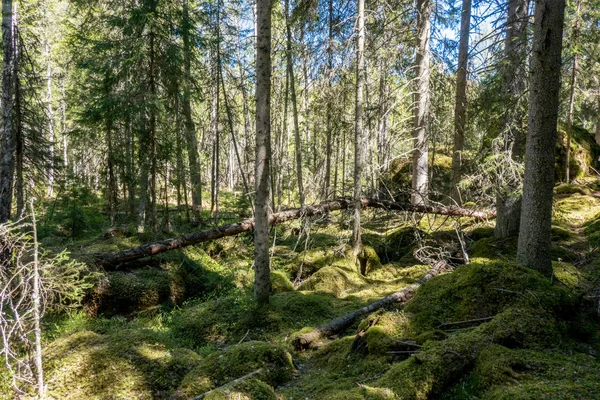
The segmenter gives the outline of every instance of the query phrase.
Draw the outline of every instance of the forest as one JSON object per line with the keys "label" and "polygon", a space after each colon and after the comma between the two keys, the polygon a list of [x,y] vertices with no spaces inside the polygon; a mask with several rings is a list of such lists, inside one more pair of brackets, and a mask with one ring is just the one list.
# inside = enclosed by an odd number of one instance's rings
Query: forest
{"label": "forest", "polygon": [[0,95],[0,399],[360,400],[365,399],[598,399],[600,391],[600,0],[2,0],[2,73]]}

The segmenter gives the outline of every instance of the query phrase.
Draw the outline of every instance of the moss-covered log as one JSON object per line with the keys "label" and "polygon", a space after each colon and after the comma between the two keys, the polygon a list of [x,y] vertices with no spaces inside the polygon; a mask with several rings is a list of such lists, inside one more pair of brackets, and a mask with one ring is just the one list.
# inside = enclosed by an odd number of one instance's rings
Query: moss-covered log
{"label": "moss-covered log", "polygon": [[294,347],[298,350],[306,349],[319,339],[325,336],[331,336],[341,332],[350,326],[359,319],[389,305],[396,303],[405,303],[412,299],[415,290],[423,283],[438,275],[447,268],[447,264],[443,262],[437,262],[428,272],[415,283],[410,285],[399,291],[367,305],[367,306],[344,315],[308,333],[297,336],[294,340]]}
{"label": "moss-covered log", "polygon": [[[200,243],[215,240],[227,236],[231,236],[250,231],[254,229],[254,219],[250,218],[237,223],[225,225],[215,228],[189,234],[181,237],[168,239],[154,243],[146,244],[116,253],[93,253],[94,262],[108,269],[132,261]],[[382,200],[370,199],[362,199],[362,208],[376,208],[411,212],[436,214],[463,217],[478,218],[482,219],[495,217],[495,211],[481,211],[452,207],[440,207],[428,205],[412,205],[408,203],[400,203]],[[276,225],[299,218],[324,215],[334,211],[347,209],[351,207],[352,202],[348,199],[341,199],[299,209],[293,209],[271,214],[269,221],[270,225]]]}

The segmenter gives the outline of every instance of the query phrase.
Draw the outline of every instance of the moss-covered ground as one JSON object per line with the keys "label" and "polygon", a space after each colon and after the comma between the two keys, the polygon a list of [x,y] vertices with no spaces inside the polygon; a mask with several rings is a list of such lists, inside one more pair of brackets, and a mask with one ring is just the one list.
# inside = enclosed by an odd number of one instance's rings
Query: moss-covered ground
{"label": "moss-covered ground", "polygon": [[[244,235],[165,254],[130,268],[106,273],[87,300],[85,308],[68,314],[46,316],[44,323],[44,364],[49,398],[63,399],[189,399],[259,370],[250,378],[210,393],[206,399],[594,399],[600,395],[600,342],[598,317],[600,225],[600,195],[594,181],[584,185],[557,186],[553,222],[554,277],[551,281],[532,270],[515,264],[516,238],[494,239],[493,224],[428,216],[415,220],[413,216],[375,212],[365,212],[365,276],[350,252],[349,214],[339,213],[306,226],[297,221],[274,229],[272,267],[273,294],[269,305],[259,310],[252,300],[252,236]],[[456,265],[454,270],[424,283],[407,306],[381,310],[363,319],[335,338],[325,338],[315,349],[299,352],[292,347],[294,337],[417,281],[431,268],[413,254],[419,243],[441,249]],[[75,255],[95,251],[117,251],[147,240],[127,230],[123,235],[106,239],[96,235],[74,241],[56,243],[46,240],[47,247],[68,245]],[[462,228],[471,264],[462,265],[457,249],[456,227]],[[6,371],[0,369],[0,397],[15,397],[6,380]]]}

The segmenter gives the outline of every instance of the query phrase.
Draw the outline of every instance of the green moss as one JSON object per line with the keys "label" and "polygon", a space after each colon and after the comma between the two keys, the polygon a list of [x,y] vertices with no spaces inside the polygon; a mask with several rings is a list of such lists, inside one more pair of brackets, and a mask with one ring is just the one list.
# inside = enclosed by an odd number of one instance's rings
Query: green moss
{"label": "green moss", "polygon": [[569,263],[565,262],[553,262],[553,266],[554,276],[562,283],[571,289],[581,288],[583,283],[585,279],[580,271],[573,265]]}
{"label": "green moss", "polygon": [[280,271],[272,271],[270,277],[272,290],[272,294],[276,294],[286,292],[293,291],[294,287],[292,283],[289,279],[286,274]]}
{"label": "green moss", "polygon": [[415,242],[415,229],[412,227],[401,227],[386,234],[383,240],[379,241],[375,247],[380,259],[386,262],[391,262],[399,260],[408,253],[412,253],[412,249]]}
{"label": "green moss", "polygon": [[494,237],[486,237],[478,240],[472,244],[470,246],[468,250],[469,255],[473,258],[484,258],[492,260],[501,257],[505,259],[515,259],[516,257],[517,238],[515,237],[507,239],[498,239]]}
{"label": "green moss", "polygon": [[[409,320],[403,312],[384,312],[370,317],[363,321],[359,327],[359,331],[365,329],[364,338],[367,345],[368,355],[389,356],[391,351],[398,347],[398,340],[403,339],[408,337],[408,330]],[[375,324],[367,329],[365,328],[370,324]]]}
{"label": "green moss", "polygon": [[171,292],[170,288],[171,286],[168,271],[149,269],[147,270],[138,270],[131,272],[110,272],[107,274],[108,278],[108,285],[107,289],[101,288],[97,291],[98,300],[101,305],[99,311],[106,314],[111,315],[115,313],[128,313],[154,307],[168,300]]}
{"label": "green moss", "polygon": [[256,375],[256,378],[270,385],[278,385],[291,379],[295,369],[292,363],[291,355],[282,347],[264,342],[252,341],[229,347],[208,356],[186,375],[181,384],[179,392],[188,395],[197,395],[226,384],[238,378],[262,368],[262,372]]}
{"label": "green moss", "polygon": [[277,400],[278,398],[271,386],[257,379],[248,379],[236,385],[229,387],[211,393],[204,399],[211,400],[237,400],[241,399],[256,400]]}
{"label": "green moss", "polygon": [[493,236],[494,234],[494,227],[489,226],[485,226],[483,227],[479,227],[472,230],[468,235],[470,239],[474,241],[474,242],[485,238],[489,238]]}
{"label": "green moss", "polygon": [[583,195],[590,195],[591,193],[590,189],[584,186],[563,183],[558,185],[554,188],[554,192],[559,195],[569,195],[577,193]]}
{"label": "green moss", "polygon": [[232,295],[201,303],[193,304],[184,308],[173,316],[170,327],[176,336],[188,342],[195,347],[200,347],[210,344],[222,344],[242,337],[244,333],[244,328],[240,323],[249,314],[252,307],[252,300],[250,296]]}
{"label": "green moss", "polygon": [[364,245],[363,247],[361,264],[363,261],[365,265],[364,267],[365,275],[367,275],[371,272],[375,271],[380,268],[382,265],[378,255],[374,248],[370,246]]}
{"label": "green moss", "polygon": [[552,226],[551,230],[552,238],[553,241],[564,241],[569,240],[572,236],[571,232],[568,230],[558,226]]}
{"label": "green moss", "polygon": [[572,306],[576,299],[564,290],[552,287],[550,280],[530,269],[505,262],[493,262],[485,264],[472,264],[459,267],[452,273],[443,275],[424,283],[406,308],[406,312],[412,314],[413,327],[416,333],[438,328],[441,324],[493,316],[510,306],[535,303],[539,302],[549,308],[566,305]]}
{"label": "green moss", "polygon": [[305,291],[313,291],[330,293],[338,297],[343,295],[348,288],[352,286],[352,282],[357,279],[352,271],[345,270],[336,266],[329,266],[321,269],[314,274],[307,280],[302,283],[298,288],[298,290]]}
{"label": "green moss", "polygon": [[200,361],[200,357],[188,349],[170,348],[158,341],[156,335],[149,331],[126,329],[103,335],[86,330],[80,331],[52,342],[44,351],[44,366],[48,388],[48,395],[54,398],[67,399],[96,398],[100,395],[104,398],[123,398],[152,399],[173,391],[186,374]]}

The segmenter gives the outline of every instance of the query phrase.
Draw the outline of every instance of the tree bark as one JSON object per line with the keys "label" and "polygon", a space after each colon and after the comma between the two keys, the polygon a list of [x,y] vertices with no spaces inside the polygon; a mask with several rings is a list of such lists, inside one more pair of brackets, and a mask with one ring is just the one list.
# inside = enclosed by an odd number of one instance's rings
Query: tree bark
{"label": "tree bark", "polygon": [[417,86],[414,96],[414,126],[413,130],[414,146],[412,173],[412,186],[411,203],[416,204],[425,204],[428,198],[429,176],[428,166],[429,144],[429,127],[428,129],[430,106],[429,82],[430,78],[430,28],[431,4],[430,0],[417,0],[417,24],[416,77]]}
{"label": "tree bark", "polygon": [[290,87],[290,94],[292,106],[295,148],[295,156],[298,188],[301,208],[305,206],[305,195],[303,183],[302,168],[302,152],[298,113],[297,100],[295,84],[295,77],[293,67],[292,38],[291,25],[289,11],[289,0],[286,0],[285,5],[285,12],[287,39],[286,48],[287,70]]}
{"label": "tree bark", "polygon": [[256,77],[256,140],[255,163],[255,226],[254,243],[255,247],[254,268],[255,272],[254,291],[255,298],[259,304],[268,303],[271,289],[270,277],[269,234],[270,206],[269,201],[271,196],[270,179],[270,166],[271,158],[270,133],[271,129],[270,118],[271,112],[270,108],[271,90],[271,0],[257,0],[256,4],[257,14],[257,38]]}
{"label": "tree bark", "polygon": [[[157,126],[157,99],[156,68],[156,36],[154,26],[151,26],[149,33],[149,86],[151,102],[150,109],[150,117],[149,121],[150,125],[151,154],[150,175],[150,212],[152,220],[152,227],[155,234],[158,230],[158,221],[156,208],[157,196],[157,165],[158,149]],[[155,17],[157,5],[156,0],[151,0],[150,5],[150,11]]]}
{"label": "tree bark", "polygon": [[355,130],[354,145],[355,149],[354,184],[354,214],[353,237],[353,250],[355,257],[358,257],[362,251],[361,228],[361,216],[362,178],[364,166],[364,148],[365,142],[363,122],[363,94],[365,82],[365,62],[364,58],[365,28],[364,14],[365,0],[358,0],[357,42],[356,46],[357,68],[355,118]]}
{"label": "tree bark", "polygon": [[[576,49],[574,54],[570,80],[570,89],[568,110],[567,123],[567,138],[566,149],[565,172],[565,183],[570,183],[570,152],[572,134],[574,113],[574,107],[576,90],[578,66],[578,53]],[[579,14],[582,1],[578,0],[576,4],[575,21],[572,36],[572,45],[576,47],[578,38],[580,22]]]}
{"label": "tree bark", "polygon": [[467,76],[468,56],[471,10],[472,0],[463,0],[462,9],[458,62],[457,73],[454,130],[454,143],[452,161],[451,197],[456,204],[462,204],[460,192],[458,186],[461,180],[462,168],[462,159],[464,147],[464,137],[466,125],[466,113],[467,99],[466,95],[467,83]]}
{"label": "tree bark", "polygon": [[327,72],[328,76],[327,89],[328,89],[327,96],[328,96],[326,114],[326,158],[325,165],[324,188],[324,199],[328,200],[331,196],[331,160],[332,146],[333,124],[332,118],[333,110],[333,87],[332,83],[333,77],[333,22],[334,15],[333,0],[328,0],[328,38],[327,55],[328,59],[327,64]]}
{"label": "tree bark", "polygon": [[185,135],[187,142],[187,149],[190,173],[192,204],[194,216],[196,220],[200,219],[202,207],[202,198],[201,167],[198,152],[198,141],[196,133],[195,125],[192,118],[191,103],[191,57],[190,32],[192,25],[189,13],[189,7],[188,0],[183,0],[183,28],[182,33],[184,52],[184,67],[185,73],[183,89],[183,100],[182,109],[184,117]]}
{"label": "tree bark", "polygon": [[55,136],[52,83],[53,82],[52,67],[52,55],[49,35],[50,23],[48,13],[48,1],[44,1],[43,6],[43,15],[45,27],[44,42],[44,49],[46,60],[46,90],[47,102],[46,111],[48,114],[49,150],[48,184],[48,188],[47,193],[49,198],[52,198],[54,190],[55,170]]}
{"label": "tree bark", "polygon": [[308,333],[296,337],[294,341],[294,347],[298,350],[308,349],[315,341],[323,337],[337,334],[342,332],[358,320],[384,307],[397,303],[404,304],[411,300],[415,291],[421,284],[442,273],[448,266],[443,262],[438,262],[422,277],[416,282],[399,291],[367,305],[367,306],[342,316]]}
{"label": "tree bark", "polygon": [[213,87],[211,111],[213,138],[213,152],[212,163],[211,186],[211,208],[210,213],[211,217],[218,215],[219,211],[218,197],[220,177],[220,141],[219,128],[220,106],[220,86],[219,71],[221,67],[220,50],[220,1],[217,1],[216,10],[216,17],[215,32],[216,36],[214,69],[213,74],[213,82],[217,87]]}
{"label": "tree bark", "polygon": [[[92,254],[96,264],[109,268],[128,262],[197,244],[218,239],[227,236],[232,236],[255,229],[255,240],[258,223],[255,217],[236,223],[225,225],[212,229],[191,233],[182,237],[165,240],[136,247],[117,253],[98,253]],[[495,212],[491,211],[472,210],[452,207],[438,207],[430,205],[413,205],[409,203],[402,203],[373,199],[360,199],[361,207],[409,212],[424,213],[481,219],[495,218]],[[355,203],[350,199],[340,199],[313,206],[308,206],[302,209],[292,209],[269,215],[266,225],[268,234],[268,226],[281,224],[294,219],[316,216],[325,215],[333,211],[351,209]],[[266,246],[268,256],[268,236]]]}
{"label": "tree bark", "polygon": [[4,223],[10,218],[12,201],[15,139],[15,135],[13,122],[15,77],[14,42],[14,33],[13,0],[2,0],[2,31],[3,53],[2,101],[1,103],[3,123],[3,130],[0,145],[0,223]]}
{"label": "tree bark", "polygon": [[[519,98],[524,93],[526,82],[525,69],[524,67],[527,49],[527,28],[528,22],[529,0],[510,0],[508,5],[507,28],[504,51],[505,63],[502,70],[503,80],[503,89],[505,113],[502,118],[505,151],[510,153],[513,161],[520,161],[523,157],[524,132],[522,126],[523,115],[520,111]],[[516,194],[518,186],[514,184],[504,188],[499,186],[496,197],[497,211],[498,215],[496,221],[495,236],[499,238],[506,238],[518,233],[521,214],[521,194]]]}
{"label": "tree bark", "polygon": [[530,85],[528,132],[526,147],[525,170],[522,211],[517,254],[517,261],[521,264],[529,266],[548,276],[552,276],[551,251],[551,227],[554,175],[554,161],[557,136],[557,127],[561,66],[561,57],[565,2],[564,0],[537,0],[535,7],[533,48],[530,68],[531,72]]}

